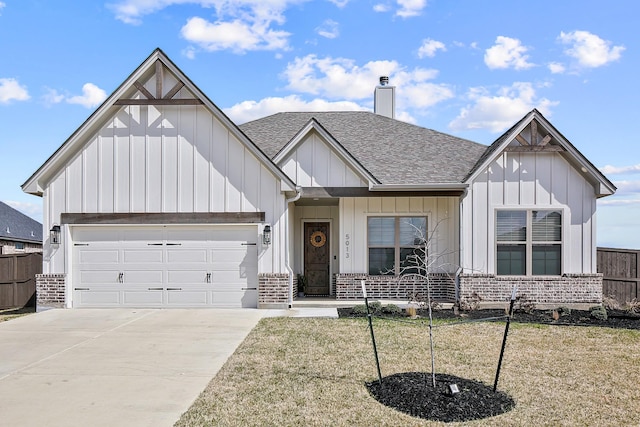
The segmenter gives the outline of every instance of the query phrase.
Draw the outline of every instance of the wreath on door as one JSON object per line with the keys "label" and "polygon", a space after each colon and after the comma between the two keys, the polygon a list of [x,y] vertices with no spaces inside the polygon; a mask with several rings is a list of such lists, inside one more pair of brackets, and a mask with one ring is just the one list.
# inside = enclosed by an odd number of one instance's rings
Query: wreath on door
{"label": "wreath on door", "polygon": [[324,246],[326,242],[326,235],[321,231],[316,231],[311,234],[310,238],[310,242],[313,247],[319,248]]}

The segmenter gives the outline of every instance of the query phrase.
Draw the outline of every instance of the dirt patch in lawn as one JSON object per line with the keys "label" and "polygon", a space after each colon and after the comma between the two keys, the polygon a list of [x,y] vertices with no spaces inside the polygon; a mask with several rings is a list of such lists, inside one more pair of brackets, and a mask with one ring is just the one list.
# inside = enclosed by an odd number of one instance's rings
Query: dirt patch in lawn
{"label": "dirt patch in lawn", "polygon": [[35,313],[35,307],[24,307],[22,308],[0,309],[0,322],[6,321],[32,313]]}

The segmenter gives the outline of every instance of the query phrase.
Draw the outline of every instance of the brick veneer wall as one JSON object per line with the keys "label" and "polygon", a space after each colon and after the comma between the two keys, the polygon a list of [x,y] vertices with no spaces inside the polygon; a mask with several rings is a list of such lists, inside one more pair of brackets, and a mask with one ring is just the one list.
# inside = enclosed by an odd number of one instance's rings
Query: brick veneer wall
{"label": "brick veneer wall", "polygon": [[36,274],[36,307],[44,307],[61,308],[65,306],[65,274]]}
{"label": "brick veneer wall", "polygon": [[[426,280],[417,278],[403,279],[397,276],[388,276],[357,274],[336,274],[336,300],[354,300],[363,298],[361,285],[361,281],[365,280],[368,298],[410,300],[415,294],[420,298],[426,300],[427,290]],[[435,301],[455,301],[455,285],[453,277],[447,274],[437,273],[430,276],[431,298]]]}
{"label": "brick veneer wall", "polygon": [[518,295],[526,295],[527,299],[537,303],[602,303],[602,274],[570,274],[559,276],[540,276],[534,277],[486,275],[476,274],[461,274],[459,278],[460,282],[460,301],[474,300],[476,294],[484,301],[509,301],[514,285],[518,288]]}
{"label": "brick veneer wall", "polygon": [[289,285],[288,281],[289,275],[286,273],[261,273],[258,277],[258,308],[289,308]]}

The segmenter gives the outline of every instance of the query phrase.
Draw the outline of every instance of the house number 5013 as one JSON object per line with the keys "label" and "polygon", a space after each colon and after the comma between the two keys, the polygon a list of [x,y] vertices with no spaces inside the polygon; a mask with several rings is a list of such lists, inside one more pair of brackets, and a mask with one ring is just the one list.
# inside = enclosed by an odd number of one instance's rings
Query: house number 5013
{"label": "house number 5013", "polygon": [[350,257],[350,234],[345,234],[345,258],[349,259]]}

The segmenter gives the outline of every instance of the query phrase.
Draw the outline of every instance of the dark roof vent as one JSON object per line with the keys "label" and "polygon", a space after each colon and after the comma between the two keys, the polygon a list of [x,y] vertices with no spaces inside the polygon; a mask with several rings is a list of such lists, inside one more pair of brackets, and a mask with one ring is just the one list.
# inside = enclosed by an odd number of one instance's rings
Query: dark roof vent
{"label": "dark roof vent", "polygon": [[380,76],[379,81],[381,86],[385,86],[389,84],[389,77],[387,76]]}

